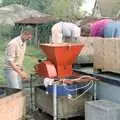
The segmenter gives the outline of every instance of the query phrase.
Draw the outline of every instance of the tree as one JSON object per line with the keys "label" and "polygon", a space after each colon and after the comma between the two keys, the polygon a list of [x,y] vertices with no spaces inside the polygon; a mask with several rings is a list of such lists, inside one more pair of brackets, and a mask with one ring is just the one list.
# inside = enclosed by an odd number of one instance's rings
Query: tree
{"label": "tree", "polygon": [[81,15],[80,7],[83,1],[84,0],[59,0],[59,3],[58,0],[52,0],[51,5],[48,5],[47,9],[46,10],[47,13],[50,14],[51,14],[60,18],[66,19],[69,20],[67,19],[71,20],[77,18],[79,18]]}
{"label": "tree", "polygon": [[27,6],[29,5],[31,0],[3,0],[2,2],[3,6],[11,4],[19,4]]}
{"label": "tree", "polygon": [[3,5],[14,4],[21,4],[25,6],[29,6],[31,8],[38,10],[42,12],[47,13],[60,18],[69,19],[73,19],[77,17],[80,17],[81,14],[80,7],[83,1],[84,0],[58,0],[60,1],[56,0],[3,0]]}

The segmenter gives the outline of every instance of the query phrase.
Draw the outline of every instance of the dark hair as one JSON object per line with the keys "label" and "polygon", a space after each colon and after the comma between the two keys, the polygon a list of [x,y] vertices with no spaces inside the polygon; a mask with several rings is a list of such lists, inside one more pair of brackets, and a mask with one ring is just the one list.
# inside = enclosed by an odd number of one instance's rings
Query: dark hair
{"label": "dark hair", "polygon": [[24,28],[23,26],[22,33],[27,34],[32,34],[33,32],[33,28],[30,26],[25,26]]}
{"label": "dark hair", "polygon": [[90,24],[85,24],[81,26],[81,36],[89,36],[90,34]]}
{"label": "dark hair", "polygon": [[28,35],[32,35],[34,33],[31,31],[23,31],[22,34]]}

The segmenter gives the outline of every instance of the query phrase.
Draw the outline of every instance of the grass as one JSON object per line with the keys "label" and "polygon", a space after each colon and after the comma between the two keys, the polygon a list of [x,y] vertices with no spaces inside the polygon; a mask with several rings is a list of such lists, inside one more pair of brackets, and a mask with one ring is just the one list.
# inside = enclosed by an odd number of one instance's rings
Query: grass
{"label": "grass", "polygon": [[[5,83],[4,74],[3,67],[4,69],[3,65],[4,67],[4,57],[5,57],[4,55],[5,49],[8,43],[11,39],[10,35],[11,36],[12,35],[11,31],[12,33],[11,29],[12,31],[13,26],[8,25],[0,24],[0,29],[1,27],[0,32],[0,84]],[[36,48],[32,46],[33,47],[27,47],[24,61],[24,65],[23,65],[26,72],[28,72],[30,74],[33,70],[34,66],[37,62],[38,59],[44,59],[44,56],[40,50],[41,49]]]}
{"label": "grass", "polygon": [[[4,84],[5,82],[4,73],[4,69],[3,71],[4,67],[4,57],[5,49],[8,43],[11,39],[11,26],[7,25],[7,26],[3,24],[4,25],[0,24],[1,27],[0,32],[0,84]],[[24,61],[24,65],[23,65],[25,70],[29,75],[33,70],[34,65],[36,64],[38,59],[43,59],[44,57],[43,53],[42,55],[40,49],[38,49],[34,47],[27,47]]]}
{"label": "grass", "polygon": [[36,57],[38,59],[44,59],[45,57],[45,56],[42,52],[40,48],[30,47],[28,45],[26,52],[26,56]]}
{"label": "grass", "polygon": [[2,51],[0,51],[0,69],[1,67],[0,72],[0,84],[3,84],[5,82],[4,75],[3,67],[4,63],[4,52]]}
{"label": "grass", "polygon": [[35,64],[37,63],[38,59],[34,57],[29,56],[25,56],[24,63],[24,65],[23,65],[26,72],[30,74],[31,73],[33,72]]}
{"label": "grass", "polygon": [[[23,65],[26,72],[29,74],[33,71],[34,65],[37,63],[38,59],[44,59],[44,55],[41,53],[40,49],[33,47],[27,47],[24,61]],[[4,64],[4,55],[6,43],[2,43],[1,41],[0,48],[0,69],[1,67],[0,72],[0,84],[4,84],[5,83],[4,72],[3,70],[4,66],[3,68]]]}
{"label": "grass", "polygon": [[[0,84],[4,84],[5,82],[4,73],[3,68],[4,70],[4,57],[5,49],[8,43],[11,39],[10,37],[11,33],[10,34],[11,26],[2,26],[0,30]],[[29,74],[33,71],[34,65],[37,63],[38,59],[43,59],[45,58],[44,54],[39,50],[41,49],[36,48],[33,46],[31,47],[27,46],[25,57],[23,65],[26,72]]]}

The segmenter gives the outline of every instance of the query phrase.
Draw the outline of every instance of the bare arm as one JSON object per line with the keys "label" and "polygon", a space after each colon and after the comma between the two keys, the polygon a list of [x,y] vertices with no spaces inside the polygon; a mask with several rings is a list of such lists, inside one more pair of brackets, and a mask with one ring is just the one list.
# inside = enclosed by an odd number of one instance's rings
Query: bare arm
{"label": "bare arm", "polygon": [[19,74],[23,71],[19,68],[21,67],[16,66],[16,64],[14,62],[10,61],[10,63],[9,61],[10,65],[13,69],[15,71]]}

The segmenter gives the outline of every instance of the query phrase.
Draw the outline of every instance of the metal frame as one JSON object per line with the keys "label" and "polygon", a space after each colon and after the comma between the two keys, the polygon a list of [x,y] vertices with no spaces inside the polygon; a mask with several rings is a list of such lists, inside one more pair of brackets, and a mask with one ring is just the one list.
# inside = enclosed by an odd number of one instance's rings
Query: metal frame
{"label": "metal frame", "polygon": [[[57,116],[57,85],[58,84],[54,83],[53,88],[54,89],[53,92],[53,113],[54,111],[53,116],[53,120],[57,120],[58,119]],[[31,100],[30,104],[31,102],[30,107],[30,112],[32,113],[35,109],[34,102],[36,101],[33,101],[33,95],[32,88],[34,87],[33,84],[33,78],[34,74],[31,74],[30,77],[30,100],[31,98],[30,102]]]}
{"label": "metal frame", "polygon": [[92,72],[93,73],[87,72],[82,72],[84,71],[80,70],[80,67],[79,69],[74,69],[74,71],[85,75],[89,75],[94,77],[102,81],[112,85],[119,86],[120,86],[120,74],[110,73],[108,75],[107,71],[106,73],[104,72],[100,73]]}
{"label": "metal frame", "polygon": [[[57,97],[57,84],[58,83],[54,82],[53,87],[53,120],[57,120],[61,118],[58,118],[58,111],[57,104],[58,106]],[[35,101],[33,99],[34,95],[33,97],[33,90],[32,92],[34,85],[33,87],[33,83],[34,77],[33,76],[35,75],[31,74],[30,83],[30,93],[31,103],[30,107],[31,109],[31,113],[35,111],[33,110],[36,110],[35,105]],[[94,87],[94,99],[96,99],[96,87]],[[95,84],[95,83],[94,82],[94,84]]]}
{"label": "metal frame", "polygon": [[54,83],[53,88],[53,120],[57,120],[57,87],[56,83]]}

